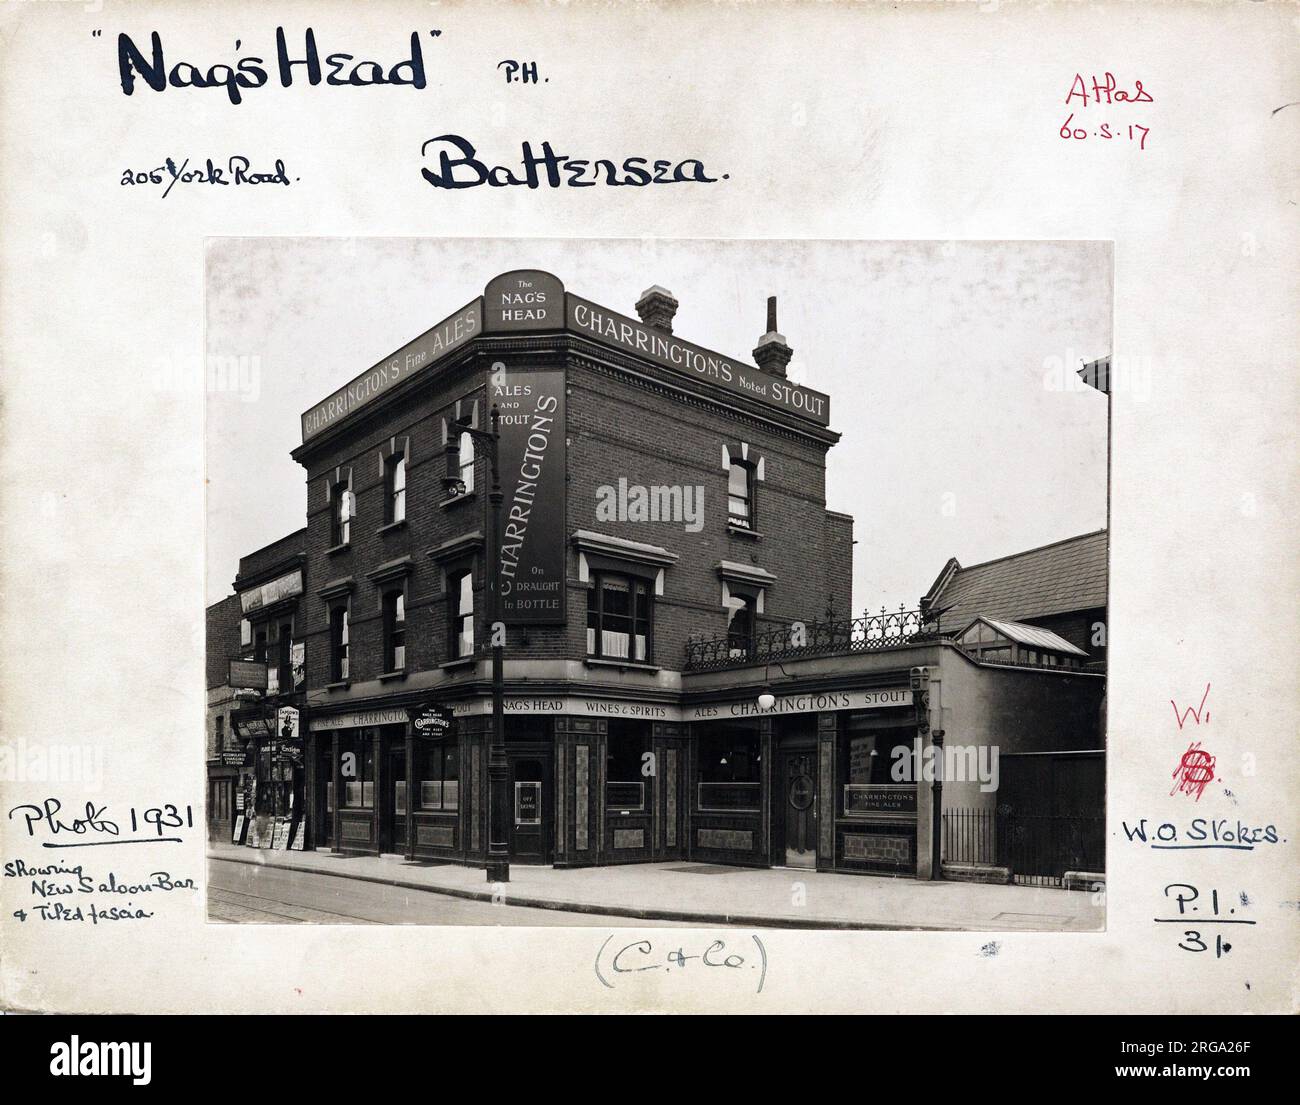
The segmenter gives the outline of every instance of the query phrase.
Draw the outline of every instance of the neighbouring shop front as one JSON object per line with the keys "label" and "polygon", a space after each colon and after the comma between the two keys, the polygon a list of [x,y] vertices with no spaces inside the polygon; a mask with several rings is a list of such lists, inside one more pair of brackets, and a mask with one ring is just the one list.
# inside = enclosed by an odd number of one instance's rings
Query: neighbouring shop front
{"label": "neighbouring shop front", "polygon": [[244,749],[240,757],[243,766],[238,786],[233,795],[232,843],[258,848],[302,850],[306,847],[307,794],[305,752],[297,708],[283,707],[276,710],[254,707],[235,712],[231,724]]}

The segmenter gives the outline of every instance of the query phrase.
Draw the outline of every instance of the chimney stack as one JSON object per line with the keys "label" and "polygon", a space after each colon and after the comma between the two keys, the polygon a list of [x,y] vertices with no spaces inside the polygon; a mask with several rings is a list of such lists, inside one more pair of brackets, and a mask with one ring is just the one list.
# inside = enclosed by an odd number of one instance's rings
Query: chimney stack
{"label": "chimney stack", "polygon": [[752,351],[755,361],[762,370],[785,378],[787,366],[793,354],[792,349],[777,329],[777,300],[775,296],[769,296],[767,302],[767,331],[759,340],[758,346]]}
{"label": "chimney stack", "polygon": [[673,319],[679,306],[679,301],[666,289],[658,285],[654,285],[643,292],[635,307],[640,318],[645,325],[671,333]]}

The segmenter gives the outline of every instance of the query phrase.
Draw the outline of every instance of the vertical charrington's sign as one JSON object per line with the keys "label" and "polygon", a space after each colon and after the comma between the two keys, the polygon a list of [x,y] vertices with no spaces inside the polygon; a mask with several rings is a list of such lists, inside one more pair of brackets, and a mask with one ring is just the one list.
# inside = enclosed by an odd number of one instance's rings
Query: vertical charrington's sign
{"label": "vertical charrington's sign", "polygon": [[500,468],[504,495],[500,535],[502,620],[507,624],[563,624],[565,620],[565,550],[564,533],[566,485],[565,372],[497,370],[491,378],[491,400],[500,407]]}

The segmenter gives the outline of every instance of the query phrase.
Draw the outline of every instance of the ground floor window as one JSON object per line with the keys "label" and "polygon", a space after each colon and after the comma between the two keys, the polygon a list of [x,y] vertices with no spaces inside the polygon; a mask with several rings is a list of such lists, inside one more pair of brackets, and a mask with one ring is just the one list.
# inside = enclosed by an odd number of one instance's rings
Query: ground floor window
{"label": "ground floor window", "polygon": [[377,730],[370,729],[345,730],[341,735],[339,744],[340,758],[339,770],[343,788],[343,807],[351,809],[374,809],[375,761],[375,746],[377,739]]}
{"label": "ground floor window", "polygon": [[[335,805],[335,777],[334,766],[335,762],[331,745],[326,745],[321,751],[319,768],[320,776],[324,781],[325,811],[330,814],[334,813]],[[330,740],[327,735],[326,740]]]}
{"label": "ground floor window", "polygon": [[698,808],[710,811],[759,811],[761,802],[761,740],[756,722],[723,722],[697,727]]}
{"label": "ground floor window", "polygon": [[414,752],[418,808],[427,811],[455,811],[459,809],[459,748],[453,740],[444,738],[439,740],[417,739]]}
{"label": "ground floor window", "polygon": [[842,714],[842,727],[838,741],[838,777],[841,787],[840,811],[845,814],[878,812],[882,786],[915,786],[911,763],[916,729],[910,706],[899,710],[874,710]]}
{"label": "ground floor window", "polygon": [[610,721],[607,742],[606,809],[613,811],[644,811],[647,807],[647,785],[650,778],[643,773],[648,762],[646,757],[651,751],[650,723],[615,719]]}
{"label": "ground floor window", "polygon": [[230,781],[224,778],[218,778],[210,781],[209,808],[209,815],[211,820],[222,822],[229,820],[231,815],[229,798],[231,789]]}

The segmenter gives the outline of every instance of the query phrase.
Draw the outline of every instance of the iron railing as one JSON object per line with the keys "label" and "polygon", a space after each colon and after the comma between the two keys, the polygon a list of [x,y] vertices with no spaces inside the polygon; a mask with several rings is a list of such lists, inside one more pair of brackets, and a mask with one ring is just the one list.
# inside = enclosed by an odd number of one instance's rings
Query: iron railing
{"label": "iron railing", "polygon": [[996,809],[951,808],[943,813],[944,863],[1003,867],[1009,870],[1015,884],[1054,887],[1063,886],[1065,873],[1071,871],[1103,872],[1105,868],[1104,818],[1097,816],[1023,813],[1001,806]]}
{"label": "iron railing", "polygon": [[955,808],[943,812],[943,856],[946,863],[997,866],[1005,850],[999,847],[997,814],[993,809]]}
{"label": "iron railing", "polygon": [[928,617],[918,610],[885,611],[883,607],[880,612],[849,620],[816,621],[769,628],[743,637],[732,634],[693,638],[687,642],[684,671],[716,670],[765,662],[824,655],[867,652],[938,639],[940,635],[938,620]]}

